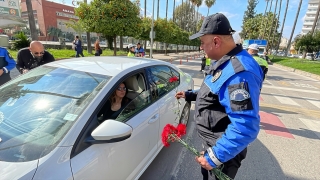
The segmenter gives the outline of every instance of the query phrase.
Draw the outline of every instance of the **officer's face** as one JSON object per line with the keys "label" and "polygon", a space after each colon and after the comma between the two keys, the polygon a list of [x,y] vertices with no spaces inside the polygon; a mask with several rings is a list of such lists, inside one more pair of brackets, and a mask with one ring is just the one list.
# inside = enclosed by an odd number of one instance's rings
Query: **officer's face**
{"label": "officer's face", "polygon": [[207,55],[209,58],[216,59],[215,56],[216,58],[217,51],[220,46],[221,42],[220,37],[215,35],[205,35],[201,37],[200,36],[201,43],[201,47]]}

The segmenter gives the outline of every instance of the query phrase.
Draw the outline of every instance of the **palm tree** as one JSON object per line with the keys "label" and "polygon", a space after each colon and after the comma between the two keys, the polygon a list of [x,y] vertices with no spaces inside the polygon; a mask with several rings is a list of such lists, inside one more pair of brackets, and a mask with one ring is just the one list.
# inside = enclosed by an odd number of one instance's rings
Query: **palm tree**
{"label": "palm tree", "polygon": [[147,6],[147,0],[145,0],[144,3],[144,16],[146,19]]}
{"label": "palm tree", "polygon": [[175,8],[175,4],[176,0],[174,0],[173,5],[173,22],[175,22],[175,14],[174,16]]}
{"label": "palm tree", "polygon": [[[282,3],[282,0],[280,0],[279,8],[278,15],[276,23],[274,30],[273,36],[272,39],[272,43],[273,47],[276,46],[277,48],[277,44],[273,43],[275,42],[275,35],[277,32],[278,27],[278,23],[280,19],[280,15],[281,9],[282,5],[281,7]],[[282,37],[280,35],[279,39],[281,40]],[[277,51],[276,52],[277,54]]]}
{"label": "palm tree", "polygon": [[[263,16],[266,16],[266,11],[270,0],[264,0],[267,2]],[[261,27],[263,27],[263,21],[261,21]],[[262,38],[260,32],[259,35],[260,40]],[[267,23],[266,21],[265,25]]]}
{"label": "palm tree", "polygon": [[167,21],[168,8],[168,0],[166,0],[166,19]]}
{"label": "palm tree", "polygon": [[[92,53],[91,40],[90,36],[90,32],[86,32],[87,42],[87,52],[91,54]],[[84,3],[87,4],[87,0],[84,0]]]}
{"label": "palm tree", "polygon": [[276,13],[278,2],[278,0],[276,0],[276,3],[273,16],[272,21],[271,27],[270,27],[268,35],[268,39],[269,43],[268,42],[269,45],[267,46],[272,47],[270,45],[274,42],[270,42],[270,38],[273,28],[276,18]]}
{"label": "palm tree", "polygon": [[[265,24],[265,25],[263,29],[262,39],[264,39],[265,32],[268,21],[268,20],[266,17]],[[271,0],[270,7],[269,6],[269,11],[267,12],[271,12],[271,8],[272,6],[273,0]],[[269,16],[265,16],[267,17]]]}
{"label": "palm tree", "polygon": [[285,56],[287,56],[288,50],[290,51],[291,42],[295,29],[298,18],[300,12],[302,1],[303,0],[300,0],[298,8],[296,15],[296,16],[293,27],[291,33],[288,43],[287,50],[285,53]]}
{"label": "palm tree", "polygon": [[209,11],[211,7],[215,4],[216,0],[205,0],[205,3],[208,8],[207,17],[209,15]]}
{"label": "palm tree", "polygon": [[29,27],[31,32],[31,36],[32,40],[37,40],[38,38],[38,34],[37,36],[35,21],[33,11],[32,4],[31,0],[26,0],[26,4],[28,15]]}
{"label": "palm tree", "polygon": [[[286,8],[284,16],[282,25],[280,33],[280,38],[281,36],[282,38],[282,34],[283,32],[284,26],[286,19],[287,12],[289,3],[289,0],[287,0],[286,4]],[[276,51],[277,52],[279,48],[281,40],[281,38],[278,40]]]}
{"label": "palm tree", "polygon": [[158,0],[157,11],[157,19],[159,19],[159,8],[160,0]]}

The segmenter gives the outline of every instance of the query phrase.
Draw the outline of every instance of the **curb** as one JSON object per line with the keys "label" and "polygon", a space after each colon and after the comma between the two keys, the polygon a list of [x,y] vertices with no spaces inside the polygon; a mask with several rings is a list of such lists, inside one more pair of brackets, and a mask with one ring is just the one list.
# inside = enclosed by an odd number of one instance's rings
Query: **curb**
{"label": "curb", "polygon": [[315,74],[310,73],[305,71],[300,70],[289,67],[288,67],[274,63],[273,66],[279,67],[279,68],[287,70],[291,72],[292,72],[308,77],[318,80],[320,80],[320,76]]}
{"label": "curb", "polygon": [[201,53],[193,53],[195,54],[184,55],[180,55],[177,57],[172,57],[168,59],[161,59],[161,58],[157,60],[162,60],[167,62],[171,62],[172,64],[172,61],[178,60],[180,59],[181,60],[185,58],[186,58],[188,63],[189,57],[191,61],[192,57],[194,57],[194,59],[198,57],[200,57]]}

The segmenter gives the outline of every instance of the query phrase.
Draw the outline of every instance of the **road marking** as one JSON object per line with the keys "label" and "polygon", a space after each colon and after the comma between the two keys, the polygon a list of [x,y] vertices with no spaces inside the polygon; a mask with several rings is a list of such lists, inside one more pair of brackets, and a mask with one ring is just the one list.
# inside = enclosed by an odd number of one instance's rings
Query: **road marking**
{"label": "road marking", "polygon": [[286,97],[274,96],[280,103],[285,104],[299,106],[301,105],[298,104],[290,98]]}
{"label": "road marking", "polygon": [[266,80],[264,81],[273,86],[273,84],[268,80]]}
{"label": "road marking", "polygon": [[301,118],[299,118],[309,129],[309,130],[313,131],[320,139],[320,121],[313,120]]}
{"label": "road marking", "polygon": [[312,85],[299,83],[291,82],[289,83],[297,87],[310,88],[314,89],[318,89],[318,88]]}
{"label": "road marking", "polygon": [[262,101],[264,101],[262,97],[260,96],[259,95],[259,100]]}
{"label": "road marking", "polygon": [[284,86],[290,86],[287,82],[283,81],[280,81],[279,83]]}
{"label": "road marking", "polygon": [[[297,97],[292,97],[290,98],[297,99],[295,98],[301,99],[310,100],[314,100],[318,101],[320,100],[316,98],[304,97],[301,96]],[[279,96],[283,96],[287,97],[287,95],[282,95],[278,93],[262,93],[260,94],[268,95]]]}
{"label": "road marking", "polygon": [[320,108],[320,102],[319,101],[307,100],[309,102],[315,106],[319,108]]}
{"label": "road marking", "polygon": [[276,112],[280,110],[290,112],[297,114],[303,114],[309,116],[316,117],[314,118],[319,118],[320,116],[320,111],[313,110],[301,108],[301,107],[286,106],[282,105],[269,104],[269,103],[260,102],[259,104],[260,106],[260,110],[261,108],[265,109],[269,111]]}
{"label": "road marking", "polygon": [[314,91],[310,90],[298,89],[292,88],[280,87],[265,85],[264,84],[263,88],[268,88],[275,89],[286,90],[293,91],[304,92],[309,93],[320,94],[320,91]]}
{"label": "road marking", "polygon": [[294,137],[285,126],[280,119],[276,116],[275,115],[260,111],[259,113],[260,117],[260,124],[262,129],[264,129],[267,134],[270,134],[283,137],[294,139]]}

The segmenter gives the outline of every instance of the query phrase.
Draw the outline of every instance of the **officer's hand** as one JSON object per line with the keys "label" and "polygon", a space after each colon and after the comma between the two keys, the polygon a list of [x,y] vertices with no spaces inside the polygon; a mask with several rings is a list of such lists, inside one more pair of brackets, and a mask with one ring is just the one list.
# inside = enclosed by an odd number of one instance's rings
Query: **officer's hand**
{"label": "officer's hand", "polygon": [[197,157],[195,157],[196,162],[200,164],[201,167],[207,170],[210,170],[214,168],[207,162],[207,161],[203,155],[204,155],[204,151],[200,152],[200,155],[201,153],[200,157],[195,156]]}
{"label": "officer's hand", "polygon": [[181,92],[177,92],[175,96],[177,99],[184,98],[185,98],[185,92],[183,91],[179,91]]}
{"label": "officer's hand", "polygon": [[24,74],[28,72],[28,70],[27,69],[23,69],[22,74]]}
{"label": "officer's hand", "polygon": [[0,69],[0,76],[4,73],[3,69]]}

